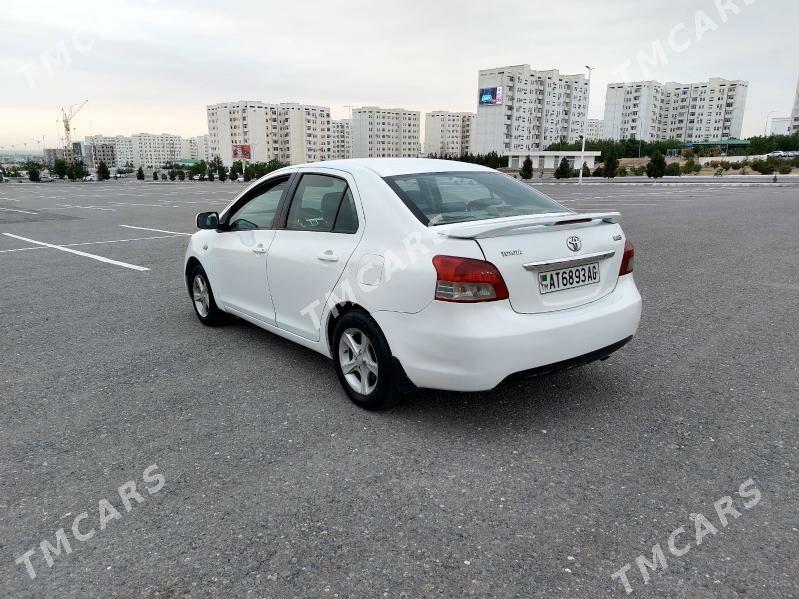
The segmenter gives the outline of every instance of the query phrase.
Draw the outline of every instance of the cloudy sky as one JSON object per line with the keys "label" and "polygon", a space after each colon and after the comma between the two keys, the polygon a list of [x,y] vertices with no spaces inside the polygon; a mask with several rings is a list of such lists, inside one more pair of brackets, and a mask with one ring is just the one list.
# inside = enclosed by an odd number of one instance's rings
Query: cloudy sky
{"label": "cloudy sky", "polygon": [[148,0],[31,1],[5,4],[0,24],[0,148],[51,146],[57,141],[59,109],[86,99],[90,101],[74,122],[78,139],[89,133],[118,134],[170,132],[189,136],[206,133],[205,105],[228,100],[296,101],[330,106],[334,119],[347,116],[347,105],[377,105],[421,110],[476,110],[478,69],[525,62],[536,68],[558,68],[564,73],[583,72],[586,64],[594,66],[590,117],[602,117],[606,84],[627,78],[691,82],[714,76],[750,81],[743,135],[762,134],[768,113],[789,115],[799,74],[797,31],[799,4],[796,0],[573,0],[567,2],[459,0],[405,0],[393,2],[350,0],[239,1],[232,3],[202,0],[164,2]]}

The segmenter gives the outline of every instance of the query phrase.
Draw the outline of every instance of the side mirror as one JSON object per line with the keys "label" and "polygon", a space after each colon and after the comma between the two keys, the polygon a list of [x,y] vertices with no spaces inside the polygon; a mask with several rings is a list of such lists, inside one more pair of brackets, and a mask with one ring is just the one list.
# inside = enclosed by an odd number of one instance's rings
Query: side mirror
{"label": "side mirror", "polygon": [[196,218],[196,224],[199,229],[217,229],[219,225],[219,216],[217,212],[204,212],[198,214]]}

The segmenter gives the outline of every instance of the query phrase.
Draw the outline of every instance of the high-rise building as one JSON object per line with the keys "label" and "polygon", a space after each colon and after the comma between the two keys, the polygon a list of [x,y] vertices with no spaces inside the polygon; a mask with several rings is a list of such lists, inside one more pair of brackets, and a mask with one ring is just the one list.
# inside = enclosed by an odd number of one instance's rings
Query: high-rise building
{"label": "high-rise building", "polygon": [[194,143],[192,148],[193,154],[189,157],[194,159],[203,160],[207,162],[211,160],[212,156],[210,150],[210,137],[207,133],[206,135],[194,136],[190,141]]}
{"label": "high-rise building", "polygon": [[484,154],[491,151],[504,155],[543,150],[552,143],[561,141],[574,142],[580,139],[587,114],[589,95],[588,83],[584,75],[561,75],[558,70],[532,70],[528,64],[480,70],[478,77],[476,128],[474,152]]}
{"label": "high-rise building", "polygon": [[347,159],[352,157],[352,119],[341,119],[339,120],[331,120],[332,139],[331,140],[331,159]]}
{"label": "high-rise building", "polygon": [[418,157],[420,152],[420,113],[399,108],[393,108],[389,109],[371,106],[354,109],[352,115],[352,157],[357,158],[388,157]]}
{"label": "high-rise building", "polygon": [[603,139],[603,129],[604,123],[603,119],[588,119],[587,123],[586,134],[586,140],[591,140],[591,141]]}
{"label": "high-rise building", "polygon": [[[137,167],[141,164],[134,162],[132,141],[131,137],[123,136],[106,136],[100,134],[86,136],[84,141],[85,145],[113,144],[116,164],[108,166],[124,166],[130,163]],[[84,158],[88,164],[89,160],[87,156],[88,152],[84,152]]]}
{"label": "high-rise building", "polygon": [[791,118],[789,117],[770,118],[768,129],[768,135],[787,135],[791,133]]}
{"label": "high-rise building", "polygon": [[793,109],[791,114],[791,118],[790,129],[792,134],[799,134],[799,79],[797,85],[795,96]]}
{"label": "high-rise building", "polygon": [[265,162],[275,159],[294,164],[324,160],[328,159],[331,152],[331,135],[330,112],[328,107],[305,105],[293,103],[269,104],[258,101],[240,101],[208,105],[207,110],[209,137],[208,147],[211,158],[219,155],[225,165],[230,166],[234,160],[234,150],[239,156],[249,145],[250,161]]}
{"label": "high-rise building", "polygon": [[120,166],[116,156],[116,146],[112,143],[94,143],[90,144],[85,144],[83,150],[83,161],[88,167],[97,168],[100,162],[104,162],[107,167],[116,167]]}
{"label": "high-rise building", "polygon": [[645,141],[676,139],[683,141],[713,141],[740,137],[743,121],[748,85],[746,81],[712,78],[703,82],[688,84],[669,82],[664,84],[654,81],[612,83],[608,85],[605,105],[604,128],[603,138],[618,140],[634,138]]}
{"label": "high-rise building", "polygon": [[425,114],[425,130],[424,153],[428,155],[433,154],[439,155],[458,156],[470,152],[472,145],[472,135],[477,114],[465,112],[436,111]]}
{"label": "high-rise building", "polygon": [[44,154],[44,164],[47,166],[53,166],[56,160],[62,160],[65,158],[64,149],[62,148],[46,148],[43,150]]}

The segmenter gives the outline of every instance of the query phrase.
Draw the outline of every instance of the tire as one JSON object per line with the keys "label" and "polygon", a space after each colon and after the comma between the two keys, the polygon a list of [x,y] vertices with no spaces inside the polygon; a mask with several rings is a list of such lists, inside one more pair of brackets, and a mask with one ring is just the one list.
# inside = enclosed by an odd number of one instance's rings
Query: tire
{"label": "tire", "polygon": [[192,298],[192,303],[196,315],[200,322],[207,326],[219,326],[223,324],[227,321],[226,314],[220,310],[215,302],[214,296],[207,275],[202,267],[198,264],[191,269],[188,281],[189,293]]}
{"label": "tire", "polygon": [[358,406],[368,410],[382,410],[396,405],[402,395],[398,392],[391,351],[383,334],[373,319],[362,311],[354,310],[343,315],[336,323],[331,350],[337,376],[346,394]]}

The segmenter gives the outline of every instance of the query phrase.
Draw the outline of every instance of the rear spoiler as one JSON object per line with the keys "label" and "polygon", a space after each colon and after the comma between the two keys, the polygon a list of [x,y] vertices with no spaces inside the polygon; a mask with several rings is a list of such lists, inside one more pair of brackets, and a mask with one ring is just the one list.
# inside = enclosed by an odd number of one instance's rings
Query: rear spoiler
{"label": "rear spoiler", "polygon": [[502,236],[523,229],[585,224],[618,223],[621,216],[619,212],[601,212],[583,213],[563,212],[529,216],[515,217],[442,225],[431,227],[439,234],[450,238],[467,239],[477,239]]}

